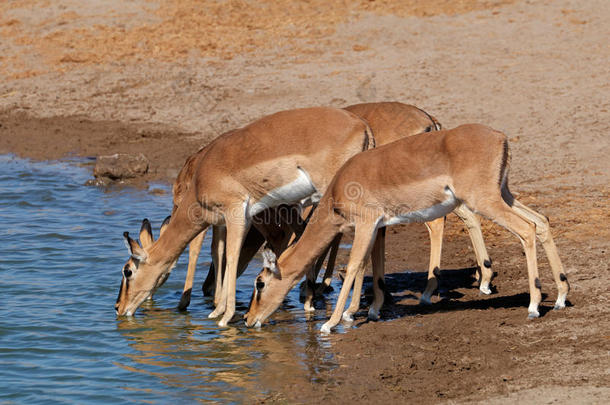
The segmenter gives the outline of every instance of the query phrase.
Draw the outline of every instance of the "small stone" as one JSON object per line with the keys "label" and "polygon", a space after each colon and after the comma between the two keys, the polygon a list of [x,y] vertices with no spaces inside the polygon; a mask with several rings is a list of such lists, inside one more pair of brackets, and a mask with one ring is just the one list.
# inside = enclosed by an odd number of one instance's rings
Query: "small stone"
{"label": "small stone", "polygon": [[165,195],[166,193],[167,192],[163,189],[159,188],[154,188],[149,191],[149,192],[154,195]]}
{"label": "small stone", "polygon": [[103,187],[108,186],[111,182],[112,181],[108,178],[98,178],[94,179],[90,179],[88,180],[83,184],[86,186]]}
{"label": "small stone", "polygon": [[137,154],[117,154],[97,157],[93,175],[97,178],[108,178],[112,180],[119,180],[139,177],[147,173],[149,166],[149,160],[141,153]]}

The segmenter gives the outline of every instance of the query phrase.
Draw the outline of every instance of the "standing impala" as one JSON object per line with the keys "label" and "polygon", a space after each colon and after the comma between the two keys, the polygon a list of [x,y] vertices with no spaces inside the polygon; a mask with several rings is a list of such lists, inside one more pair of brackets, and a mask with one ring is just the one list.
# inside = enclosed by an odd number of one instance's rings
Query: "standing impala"
{"label": "standing impala", "polygon": [[[373,132],[376,146],[383,145],[408,136],[440,129],[440,125],[436,119],[417,107],[397,102],[361,103],[343,108],[366,121]],[[466,225],[473,245],[479,269],[480,290],[486,294],[491,294],[490,283],[492,277],[491,264],[484,244],[479,221],[474,214],[464,207],[454,211]],[[422,303],[427,304],[437,286],[437,270],[440,265],[442,237],[444,219],[439,219],[427,225],[430,234],[432,247],[430,260],[428,282],[421,298]],[[195,265],[203,239],[203,233],[191,242],[189,250],[189,262],[186,280],[179,308],[184,309],[188,306],[195,272]],[[223,263],[222,242],[216,237],[223,231],[215,229],[212,245],[213,264],[206,280],[207,286],[214,285],[215,302],[219,300],[220,277],[215,277],[214,273]],[[245,269],[247,264],[262,245],[265,240],[257,230],[251,229],[241,251],[238,277]],[[193,161],[189,158],[174,184],[174,199],[177,204],[188,185],[194,172],[192,167]],[[315,281],[317,271],[308,273],[307,293],[305,309],[312,310],[313,290],[311,286]],[[332,250],[324,281],[329,283],[329,279],[340,240],[340,235],[332,244]],[[318,271],[327,252],[323,252],[315,267]],[[258,229],[266,225],[262,222]],[[333,173],[327,173],[332,177]]]}
{"label": "standing impala", "polygon": [[[536,253],[536,236],[540,240],[546,252],[558,290],[555,309],[564,308],[569,285],[550,232],[548,219],[520,203],[511,194],[508,187],[509,150],[506,136],[485,126],[472,124],[460,126],[454,129],[409,137],[353,157],[338,171],[299,241],[287,249],[276,262],[273,255],[266,252],[264,270],[258,275],[246,321],[246,326],[261,325],[278,306],[288,292],[337,235],[351,229],[356,229],[345,278],[333,315],[322,327],[323,332],[329,332],[339,321],[354,280],[364,272],[367,256],[373,252],[375,258],[383,260],[383,227],[400,223],[429,221],[442,217],[459,207],[464,206],[496,222],[518,236],[526,253],[530,293],[529,318],[539,317],[538,307],[541,300],[541,285],[538,276]],[[355,282],[352,304],[344,314],[348,320],[357,308],[360,286]],[[355,185],[359,186],[357,193],[349,192]]]}

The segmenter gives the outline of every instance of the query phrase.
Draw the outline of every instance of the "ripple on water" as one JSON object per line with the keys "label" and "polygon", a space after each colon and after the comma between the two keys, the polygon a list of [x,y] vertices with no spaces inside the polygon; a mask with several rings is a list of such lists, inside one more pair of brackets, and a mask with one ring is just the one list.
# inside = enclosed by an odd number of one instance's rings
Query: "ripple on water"
{"label": "ripple on water", "polygon": [[[289,383],[319,381],[318,372],[335,367],[328,339],[318,333],[334,302],[318,302],[320,309],[312,315],[303,313],[296,289],[291,293],[272,323],[258,331],[246,329],[240,321],[231,328],[220,329],[207,316],[214,308],[195,285],[189,311],[176,311],[186,270],[186,258],[182,258],[165,286],[132,319],[116,319],[113,308],[120,280],[120,270],[126,258],[122,237],[122,231],[138,232],[143,214],[151,219],[156,235],[161,221],[169,214],[172,206],[170,187],[153,185],[167,192],[160,195],[125,189],[107,193],[95,188],[81,186],[91,174],[69,162],[34,163],[2,154],[0,161],[0,266],[2,309],[0,320],[0,402],[21,402],[109,403],[120,399],[126,402],[248,402],[277,388],[279,376]],[[245,275],[238,280],[238,311],[244,312],[250,298],[252,279],[261,263],[255,261]],[[210,261],[208,240],[201,256],[197,280],[202,281]]]}

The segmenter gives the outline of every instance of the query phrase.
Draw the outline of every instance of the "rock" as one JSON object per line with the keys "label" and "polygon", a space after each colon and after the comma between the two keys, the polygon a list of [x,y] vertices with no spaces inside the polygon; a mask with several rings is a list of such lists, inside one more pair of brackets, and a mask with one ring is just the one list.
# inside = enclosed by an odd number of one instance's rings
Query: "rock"
{"label": "rock", "polygon": [[114,180],[126,179],[139,177],[147,173],[149,166],[149,160],[141,153],[132,155],[130,154],[117,154],[105,156],[97,156],[94,172],[94,176],[97,178],[108,178]]}

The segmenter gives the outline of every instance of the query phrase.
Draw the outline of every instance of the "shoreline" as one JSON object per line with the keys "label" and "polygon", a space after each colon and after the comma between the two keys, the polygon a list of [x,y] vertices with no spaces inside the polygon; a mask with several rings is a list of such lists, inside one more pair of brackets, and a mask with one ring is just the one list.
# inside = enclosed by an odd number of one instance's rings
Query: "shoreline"
{"label": "shoreline", "polygon": [[[123,153],[142,153],[151,161],[148,173],[136,178],[123,180],[120,184],[142,188],[149,182],[162,182],[171,185],[187,157],[198,150],[202,146],[200,142],[193,140],[193,134],[183,132],[168,126],[149,124],[127,124],[115,121],[94,121],[83,116],[36,118],[22,112],[14,114],[0,110],[0,153],[11,153],[20,157],[39,161],[58,160],[73,157],[91,159],[94,165],[96,156],[113,154],[119,151]],[[93,167],[90,173],[93,179]]]}

